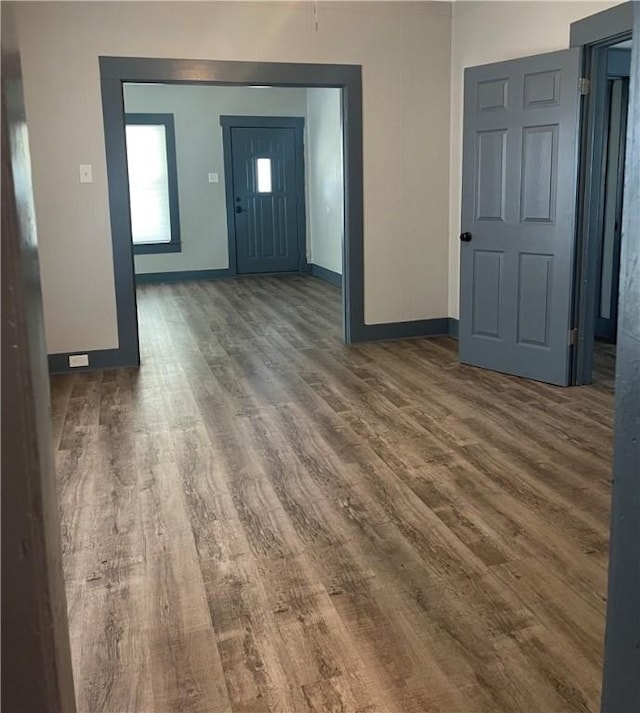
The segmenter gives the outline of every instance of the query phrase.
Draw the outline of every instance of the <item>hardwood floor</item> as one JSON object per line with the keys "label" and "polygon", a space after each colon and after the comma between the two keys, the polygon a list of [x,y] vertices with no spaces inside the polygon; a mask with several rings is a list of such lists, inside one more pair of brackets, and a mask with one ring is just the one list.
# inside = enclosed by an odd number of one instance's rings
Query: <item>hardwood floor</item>
{"label": "hardwood floor", "polygon": [[267,712],[449,713],[598,711],[603,641],[611,461],[612,379],[607,374],[588,387],[561,389],[457,364],[455,342],[446,337],[347,347],[340,343],[340,292],[315,278],[268,278],[145,286],[138,291],[143,368],[54,377],[53,400],[66,581],[79,713]]}
{"label": "hardwood floor", "polygon": [[594,365],[593,378],[596,383],[608,383],[612,389],[615,377],[616,345],[595,341],[594,346]]}

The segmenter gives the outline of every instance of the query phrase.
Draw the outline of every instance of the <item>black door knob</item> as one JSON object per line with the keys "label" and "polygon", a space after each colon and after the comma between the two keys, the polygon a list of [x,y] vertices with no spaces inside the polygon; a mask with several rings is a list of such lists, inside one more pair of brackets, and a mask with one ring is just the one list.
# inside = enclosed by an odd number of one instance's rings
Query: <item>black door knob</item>
{"label": "black door knob", "polygon": [[464,242],[468,242],[472,240],[472,234],[469,232],[464,232],[460,234],[460,241]]}
{"label": "black door knob", "polygon": [[238,213],[238,214],[243,212],[243,211],[242,207],[238,206],[236,208],[236,213]]}

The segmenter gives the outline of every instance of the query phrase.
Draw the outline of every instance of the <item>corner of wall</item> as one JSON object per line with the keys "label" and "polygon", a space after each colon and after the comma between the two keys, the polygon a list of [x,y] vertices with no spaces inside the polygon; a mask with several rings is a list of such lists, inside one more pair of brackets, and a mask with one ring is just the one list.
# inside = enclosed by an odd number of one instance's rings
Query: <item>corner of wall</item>
{"label": "corner of wall", "polygon": [[448,249],[447,313],[449,318],[457,321],[459,313],[457,293],[458,287],[458,271],[457,267],[459,259],[458,247],[455,237],[458,227],[459,206],[457,201],[458,189],[458,178],[457,169],[458,155],[457,150],[458,120],[460,108],[454,78],[458,70],[456,61],[457,53],[457,46],[456,25],[458,18],[458,8],[455,2],[451,2],[450,48],[449,79],[450,92],[449,97],[449,200],[447,241]]}

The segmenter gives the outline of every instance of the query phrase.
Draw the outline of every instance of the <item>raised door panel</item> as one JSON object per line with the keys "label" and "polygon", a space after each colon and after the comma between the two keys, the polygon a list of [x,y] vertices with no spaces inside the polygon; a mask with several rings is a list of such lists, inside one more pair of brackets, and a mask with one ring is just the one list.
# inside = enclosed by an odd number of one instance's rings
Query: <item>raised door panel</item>
{"label": "raised door panel", "polygon": [[473,323],[472,330],[474,335],[496,339],[501,339],[500,319],[502,294],[503,253],[494,251],[474,251],[473,285]]}
{"label": "raised door panel", "polygon": [[525,109],[545,108],[558,105],[560,101],[560,92],[561,74],[559,70],[547,71],[524,74],[523,103]]}
{"label": "raised door panel", "polygon": [[478,112],[483,112],[503,109],[507,108],[508,96],[508,78],[499,78],[488,81],[478,83],[477,94],[477,108]]}
{"label": "raised door panel", "polygon": [[543,126],[528,126],[523,128],[522,133],[521,206],[521,222],[543,222],[550,223],[554,222],[557,190],[558,130],[558,124]]}
{"label": "raised door panel", "polygon": [[553,303],[552,286],[553,255],[522,253],[519,255],[518,276],[517,327],[517,340],[519,344],[534,346],[548,349],[550,345],[550,330],[551,312]]}
{"label": "raised door panel", "polygon": [[476,166],[476,186],[475,190],[476,220],[500,221],[504,220],[506,153],[506,130],[501,130],[479,132],[477,135]]}

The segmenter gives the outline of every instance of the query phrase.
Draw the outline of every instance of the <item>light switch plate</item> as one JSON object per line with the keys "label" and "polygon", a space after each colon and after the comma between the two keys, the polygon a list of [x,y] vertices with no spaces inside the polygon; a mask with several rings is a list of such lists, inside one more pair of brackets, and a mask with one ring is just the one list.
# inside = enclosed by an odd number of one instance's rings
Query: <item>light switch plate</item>
{"label": "light switch plate", "polygon": [[88,164],[80,164],[79,167],[79,175],[80,183],[93,183],[92,172],[92,165]]}
{"label": "light switch plate", "polygon": [[219,181],[219,174],[217,173],[209,173],[208,176],[209,183],[218,183]]}

